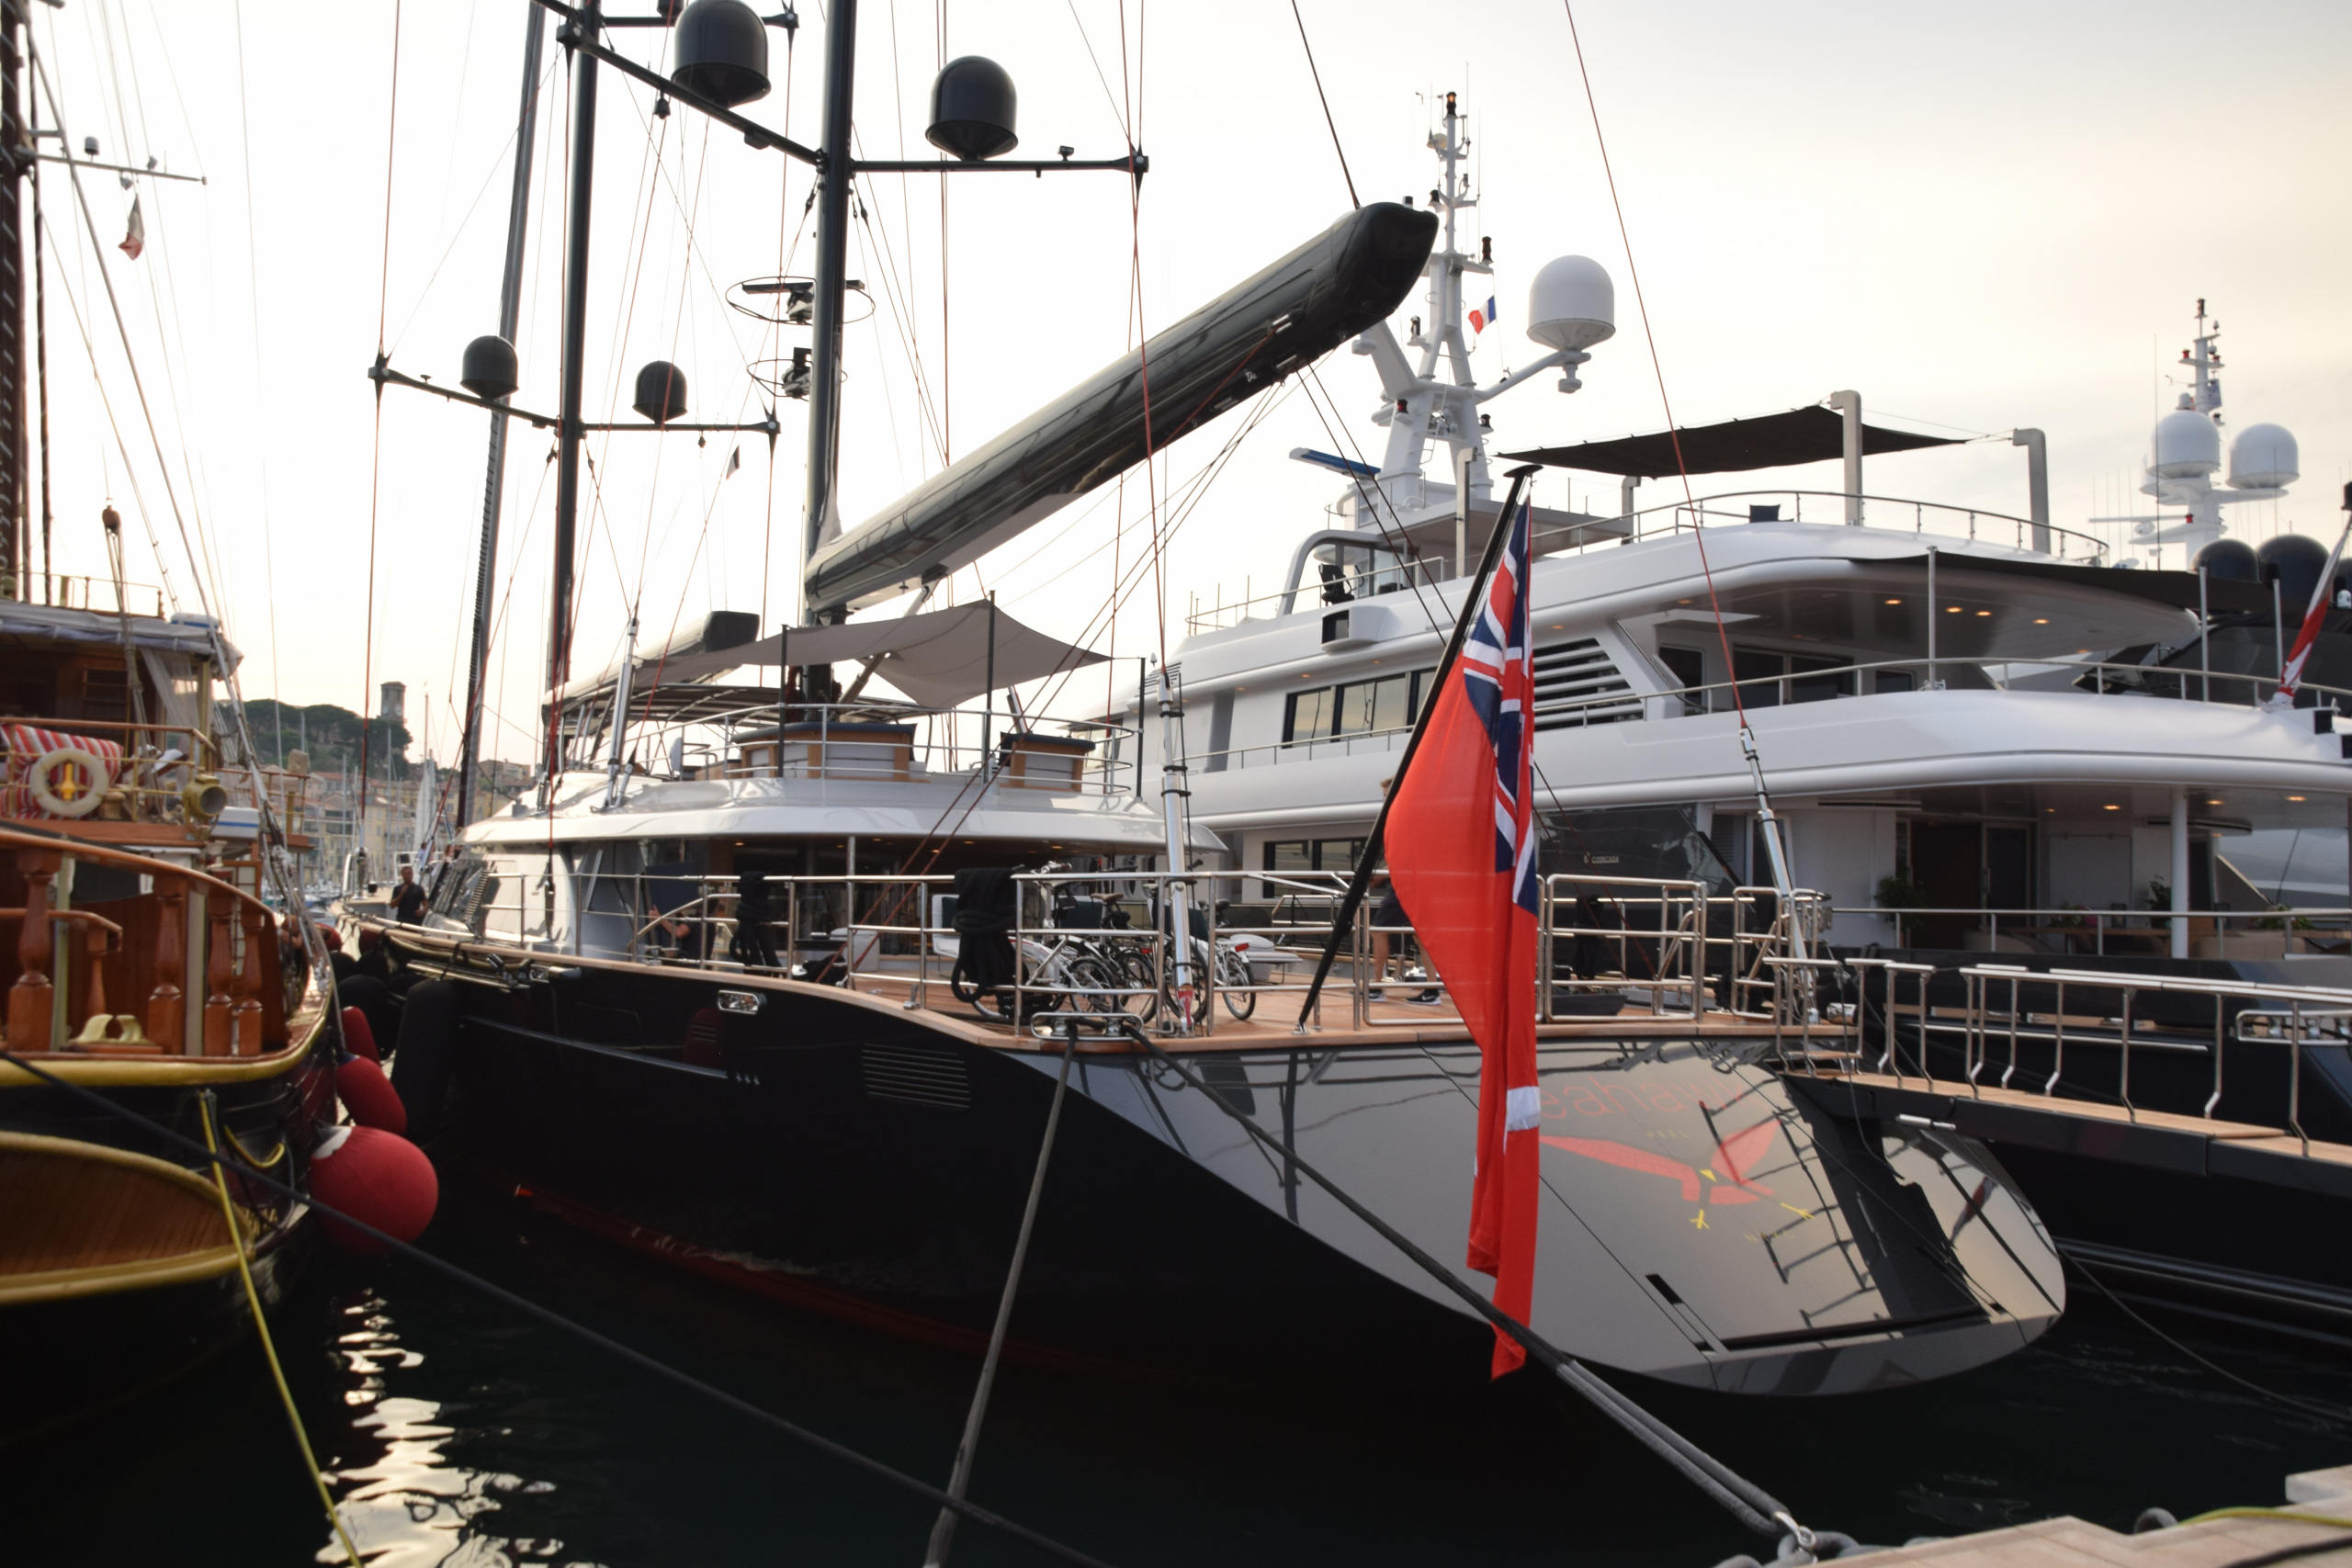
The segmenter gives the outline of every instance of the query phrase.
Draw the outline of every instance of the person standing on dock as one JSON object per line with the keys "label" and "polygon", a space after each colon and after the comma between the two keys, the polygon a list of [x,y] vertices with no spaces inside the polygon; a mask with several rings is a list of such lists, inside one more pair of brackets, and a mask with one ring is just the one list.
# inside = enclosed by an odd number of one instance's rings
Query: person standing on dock
{"label": "person standing on dock", "polygon": [[401,864],[399,873],[400,880],[391,896],[391,906],[395,919],[403,924],[421,924],[427,900],[425,891],[415,880],[413,865]]}

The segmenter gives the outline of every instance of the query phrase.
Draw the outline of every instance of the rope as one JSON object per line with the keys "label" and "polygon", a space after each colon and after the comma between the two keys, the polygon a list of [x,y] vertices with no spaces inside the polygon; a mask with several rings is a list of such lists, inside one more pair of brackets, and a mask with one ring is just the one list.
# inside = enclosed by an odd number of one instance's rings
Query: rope
{"label": "rope", "polygon": [[361,1568],[361,1560],[330,1495],[277,1353],[250,1268],[243,1229],[239,1224],[218,1154],[216,1133],[217,1104],[213,1092],[208,1089],[198,1097],[208,1151],[214,1156],[210,1171],[236,1258],[254,1328],[304,1465],[335,1535],[353,1568]]}
{"label": "rope", "polygon": [[[1575,21],[1571,0],[1562,0],[1609,188],[1650,355],[1688,506],[1695,507],[1686,461],[1680,446],[1679,427],[1674,417],[1626,223]],[[1703,528],[1694,516],[1693,536],[1728,675],[1733,662],[1727,630],[1706,553]],[[1742,694],[1736,682],[1731,685],[1740,730],[1750,731]]]}
{"label": "rope", "polygon": [[[355,835],[364,850],[366,822],[368,801],[368,774],[372,728],[367,717],[371,704],[374,597],[380,486],[381,423],[384,382],[377,381],[372,439],[367,581],[363,644],[363,689],[358,709],[361,718],[359,787]],[[389,263],[391,229],[397,119],[397,85],[401,8],[401,0],[395,0],[388,117],[386,192],[379,277],[379,363],[384,362],[389,292]]]}
{"label": "rope", "polygon": [[1750,1529],[1768,1538],[1781,1536],[1783,1525],[1800,1546],[1811,1550],[1815,1535],[1795,1521],[1784,1506],[1705,1452],[1502,1310],[1298,1156],[1289,1143],[1274,1137],[1162,1049],[1132,1018],[1122,1018],[1128,1034],[1162,1066],[1174,1072],[1261,1145],[1314,1182],[1494,1326],[1519,1341],[1541,1363]]}
{"label": "rope", "polygon": [[[1022,1275],[1056,1138],[1077,1043],[1074,1021],[1065,1020],[1062,1058],[1034,1174],[983,1366],[952,1471],[948,1495],[963,1499]],[[957,1516],[944,1507],[932,1531],[924,1568],[944,1568],[952,1542]]]}
{"label": "rope", "polygon": [[419,1248],[173,1130],[167,1124],[119,1105],[86,1087],[57,1076],[3,1046],[0,1059],[203,1160],[368,1236],[398,1255],[650,1373],[923,1499],[931,1501],[1059,1560],[1091,1568],[1109,1568],[1094,1558],[948,1494],[802,1426],[777,1416]]}
{"label": "rope", "polygon": [[2087,1265],[2062,1251],[2058,1255],[2093,1284],[2108,1300],[2143,1330],[2211,1372],[2277,1404],[2338,1422],[2352,1417],[2344,1408],[2273,1392],[2222,1367],[2161,1331],[2123,1302]]}
{"label": "rope", "polygon": [[1336,126],[1319,76],[1296,0],[1291,0],[1291,6],[1317,92],[1351,197],[1351,206],[1360,210],[1362,204],[1352,182]]}

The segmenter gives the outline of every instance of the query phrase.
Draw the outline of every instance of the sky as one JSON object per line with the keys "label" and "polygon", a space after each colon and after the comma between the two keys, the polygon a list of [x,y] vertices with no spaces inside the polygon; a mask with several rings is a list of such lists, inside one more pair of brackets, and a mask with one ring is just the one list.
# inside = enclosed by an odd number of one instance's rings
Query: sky
{"label": "sky", "polygon": [[[986,53],[1016,80],[1023,155],[1119,156],[1132,133],[1152,163],[1135,202],[1121,175],[865,177],[850,271],[868,283],[847,333],[842,511],[853,523],[1344,214],[1351,197],[1396,199],[1437,182],[1425,138],[1444,92],[1461,94],[1498,310],[1473,360],[1482,383],[1543,353],[1521,334],[1528,280],[1553,255],[1589,254],[1616,280],[1619,326],[1565,398],[1547,374],[1490,403],[1499,451],[1637,433],[1776,412],[1855,388],[1872,419],[1988,440],[1871,462],[1868,491],[2015,513],[2027,510],[2017,425],[2047,431],[2055,522],[2132,510],[2152,415],[2171,404],[2200,296],[2221,321],[2228,421],[2282,423],[2300,439],[2302,479],[2285,501],[2233,508],[2234,532],[2333,535],[2352,458],[2352,107],[2336,79],[2352,48],[2352,7],[2338,4],[1642,5],[1598,0],[1562,5],[1298,0],[1332,123],[1329,128],[1289,6],[1264,1],[1003,0],[985,7],[865,0],[854,111],[864,156],[922,157],[929,80],[944,58]],[[464,343],[494,328],[521,79],[526,0],[371,0],[325,6],[260,0],[70,0],[35,8],[35,46],[57,95],[35,117],[115,161],[205,178],[138,182],[148,247],[135,261],[119,250],[134,193],[101,173],[42,167],[56,570],[105,574],[99,509],[125,514],[130,578],[226,616],[247,696],[373,708],[375,682],[403,681],[420,747],[454,756],[484,491],[487,415],[366,378],[380,345],[396,368],[454,384]],[[1336,493],[1328,475],[1287,459],[1295,446],[1377,447],[1371,366],[1343,350],[955,576],[942,602],[991,591],[1021,619],[1129,659],[1175,647],[1193,603],[1268,593]],[[808,269],[810,174],[605,70],[595,141],[586,389],[593,418],[625,418],[638,366],[678,364],[695,421],[755,421],[774,400],[749,371],[808,340],[730,308],[732,284]],[[770,628],[794,613],[806,404],[781,401],[782,435],[626,434],[591,443],[594,507],[582,522],[575,672],[610,660],[633,607],[648,643],[714,607],[754,612]],[[486,751],[526,760],[545,671],[553,477],[548,434],[516,425],[508,446]],[[569,97],[549,39],[526,238],[518,407],[554,408]],[[772,31],[771,95],[742,112],[813,142],[821,95],[824,6],[809,0],[796,35]],[[1614,480],[1546,473],[1537,502],[1615,510]],[[1699,491],[1839,485],[1833,464],[1700,482]],[[1099,712],[1111,687],[1088,675],[1055,699],[1060,712]],[[656,62],[666,35],[633,28],[614,47]]]}

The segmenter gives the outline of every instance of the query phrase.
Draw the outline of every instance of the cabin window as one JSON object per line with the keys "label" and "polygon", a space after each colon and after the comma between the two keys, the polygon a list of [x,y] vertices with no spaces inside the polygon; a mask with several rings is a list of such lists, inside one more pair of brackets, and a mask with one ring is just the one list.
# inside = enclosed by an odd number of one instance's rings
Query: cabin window
{"label": "cabin window", "polygon": [[[1292,875],[1312,872],[1350,874],[1354,871],[1367,840],[1361,839],[1307,840],[1267,840],[1261,848],[1261,869],[1272,874]],[[1272,899],[1298,889],[1261,883],[1261,896]]]}
{"label": "cabin window", "polygon": [[1781,653],[1748,649],[1736,649],[1733,656],[1734,679],[1739,682],[1740,702],[1748,708],[1778,705],[1782,699],[1780,678],[1785,673],[1786,659]]}
{"label": "cabin window", "polygon": [[1357,735],[1364,735],[1404,730],[1413,724],[1433,671],[1419,671],[1289,694],[1283,739],[1285,744]]}
{"label": "cabin window", "polygon": [[91,667],[84,669],[80,716],[85,720],[121,722],[129,719],[127,671],[121,668]]}
{"label": "cabin window", "polygon": [[1792,656],[1790,662],[1791,675],[1791,700],[1797,703],[1828,700],[1856,694],[1856,676],[1850,660]]}
{"label": "cabin window", "polygon": [[1877,694],[1906,693],[1916,689],[1916,679],[1913,672],[1905,671],[1882,670],[1874,671],[1874,689]]}
{"label": "cabin window", "polygon": [[1658,659],[1679,687],[1694,688],[1704,684],[1703,657],[1700,649],[1670,647],[1660,647]]}

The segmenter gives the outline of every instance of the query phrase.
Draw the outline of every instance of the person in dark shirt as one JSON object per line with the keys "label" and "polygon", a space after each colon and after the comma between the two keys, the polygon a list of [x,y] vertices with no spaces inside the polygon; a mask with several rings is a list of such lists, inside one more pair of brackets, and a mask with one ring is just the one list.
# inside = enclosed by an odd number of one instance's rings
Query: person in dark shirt
{"label": "person in dark shirt", "polygon": [[425,890],[415,882],[413,867],[403,864],[400,869],[400,882],[392,891],[390,902],[395,919],[401,923],[420,924],[427,903]]}

